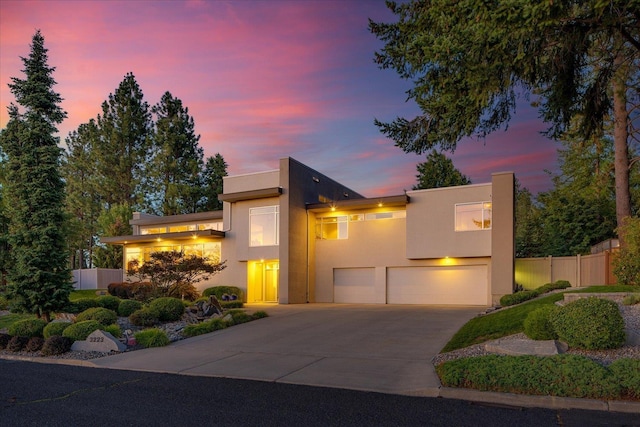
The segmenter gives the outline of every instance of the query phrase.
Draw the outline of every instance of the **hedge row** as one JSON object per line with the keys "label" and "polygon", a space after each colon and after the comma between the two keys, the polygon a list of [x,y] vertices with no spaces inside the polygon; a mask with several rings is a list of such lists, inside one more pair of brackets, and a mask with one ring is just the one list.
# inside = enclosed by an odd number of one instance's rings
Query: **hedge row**
{"label": "hedge row", "polygon": [[531,356],[504,356],[492,355],[460,359],[446,362],[435,367],[443,386],[470,388],[479,390],[534,395],[541,395],[601,399],[640,399],[640,359],[620,359],[605,367],[583,356],[565,354],[556,356],[543,357]]}
{"label": "hedge row", "polygon": [[501,306],[509,306],[521,303],[537,297],[552,290],[569,288],[571,285],[567,280],[559,280],[552,283],[548,283],[532,290],[527,290],[516,292],[512,294],[504,295],[500,300]]}

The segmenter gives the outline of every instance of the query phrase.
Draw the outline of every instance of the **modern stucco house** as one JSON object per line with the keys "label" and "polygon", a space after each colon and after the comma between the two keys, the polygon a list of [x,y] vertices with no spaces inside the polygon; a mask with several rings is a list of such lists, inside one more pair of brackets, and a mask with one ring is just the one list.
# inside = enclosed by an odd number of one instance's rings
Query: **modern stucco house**
{"label": "modern stucco house", "polygon": [[368,198],[291,158],[283,158],[276,170],[226,177],[224,181],[223,210],[165,217],[136,213],[132,219],[133,235],[105,238],[104,242],[124,245],[125,265],[133,259],[146,260],[152,251],[173,249],[206,256],[213,260],[226,260],[227,268],[207,282],[198,284],[201,289],[218,284],[238,286],[246,291],[248,302],[304,303],[309,302],[468,305],[491,305],[503,295],[513,292],[514,274],[514,175],[510,172],[493,174],[491,183],[406,192],[398,196]]}

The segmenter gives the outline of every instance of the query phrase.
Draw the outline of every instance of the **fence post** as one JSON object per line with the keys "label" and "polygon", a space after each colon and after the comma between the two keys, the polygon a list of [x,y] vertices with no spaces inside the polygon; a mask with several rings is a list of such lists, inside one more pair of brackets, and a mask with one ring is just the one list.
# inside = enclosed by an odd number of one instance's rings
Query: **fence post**
{"label": "fence post", "polygon": [[552,257],[550,254],[548,257],[549,279],[549,283],[553,283],[553,264]]}
{"label": "fence post", "polygon": [[578,254],[576,256],[576,264],[577,262],[576,269],[576,285],[577,287],[581,287],[582,286],[581,283],[581,256],[582,255]]}
{"label": "fence post", "polygon": [[604,253],[605,274],[605,285],[610,285],[610,253],[607,249]]}

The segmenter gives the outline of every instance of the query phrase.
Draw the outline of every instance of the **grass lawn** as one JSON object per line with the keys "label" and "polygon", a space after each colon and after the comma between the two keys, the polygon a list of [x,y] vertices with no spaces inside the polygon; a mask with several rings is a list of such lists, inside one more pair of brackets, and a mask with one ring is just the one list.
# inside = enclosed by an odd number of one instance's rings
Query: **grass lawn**
{"label": "grass lawn", "polygon": [[100,295],[97,295],[97,291],[103,291],[107,292],[106,289],[88,289],[86,290],[78,290],[72,291],[69,297],[70,302],[71,301],[75,301],[82,298],[96,298]]}
{"label": "grass lawn", "polygon": [[15,314],[11,313],[13,314],[3,315],[5,316],[0,316],[0,329],[8,328],[9,326],[18,321],[31,318],[35,318],[35,315],[29,314]]}
{"label": "grass lawn", "polygon": [[[506,309],[502,309],[490,314],[472,319],[463,326],[452,338],[441,351],[442,353],[451,351],[487,341],[518,333],[523,332],[523,322],[530,312],[545,305],[551,305],[563,299],[562,293],[556,293],[516,305]],[[639,292],[640,288],[632,286],[620,285],[613,286],[593,286],[582,289],[572,290],[568,289],[567,292],[587,293],[592,292]]]}

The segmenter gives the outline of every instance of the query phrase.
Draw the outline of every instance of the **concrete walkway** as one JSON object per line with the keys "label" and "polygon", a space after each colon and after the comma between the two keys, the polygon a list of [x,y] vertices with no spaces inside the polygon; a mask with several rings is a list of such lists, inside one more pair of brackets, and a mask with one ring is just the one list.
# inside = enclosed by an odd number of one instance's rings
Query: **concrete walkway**
{"label": "concrete walkway", "polygon": [[481,311],[480,307],[462,307],[320,304],[299,305],[248,305],[248,311],[266,310],[270,317],[212,333],[176,342],[167,347],[141,350],[93,360],[91,364],[97,367],[279,382],[407,395],[438,396],[440,384],[432,365],[431,360],[462,325]]}

